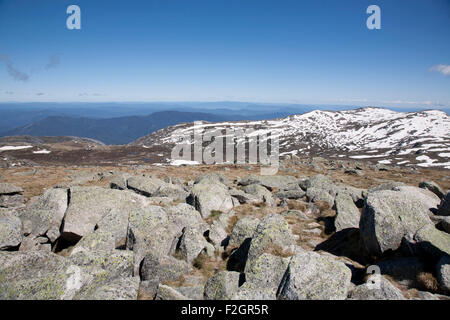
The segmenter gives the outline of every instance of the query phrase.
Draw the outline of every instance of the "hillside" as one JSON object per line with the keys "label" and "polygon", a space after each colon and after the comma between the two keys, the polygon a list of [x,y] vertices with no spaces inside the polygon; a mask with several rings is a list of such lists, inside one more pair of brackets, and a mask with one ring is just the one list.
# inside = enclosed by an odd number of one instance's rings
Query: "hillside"
{"label": "hillside", "polygon": [[[450,118],[445,112],[433,110],[403,113],[380,108],[362,108],[353,110],[337,111],[314,111],[299,115],[290,116],[285,118],[263,121],[248,121],[213,123],[202,122],[195,129],[205,129],[212,128],[217,129],[236,128],[251,129],[255,130],[255,134],[269,132],[280,137],[280,155],[296,155],[301,157],[318,156],[324,156],[338,159],[345,158],[376,161],[385,164],[393,164],[406,165],[415,164],[425,167],[431,167],[450,168]],[[161,146],[169,149],[182,136],[191,134],[194,127],[193,123],[177,125],[163,129],[141,138],[129,144],[135,146]]]}

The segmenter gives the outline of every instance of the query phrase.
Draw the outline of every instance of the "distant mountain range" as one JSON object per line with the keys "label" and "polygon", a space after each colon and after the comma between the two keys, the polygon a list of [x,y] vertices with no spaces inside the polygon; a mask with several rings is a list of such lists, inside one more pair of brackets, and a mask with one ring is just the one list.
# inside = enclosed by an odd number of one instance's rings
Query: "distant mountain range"
{"label": "distant mountain range", "polygon": [[226,121],[227,118],[213,114],[170,111],[156,112],[147,116],[134,116],[103,119],[97,119],[80,117],[56,116],[51,116],[24,126],[3,132],[2,136],[15,136],[19,135],[42,136],[72,136],[95,139],[107,144],[126,144],[150,133],[166,127],[184,122],[191,122],[201,120],[212,122]]}
{"label": "distant mountain range", "polygon": [[341,111],[350,107],[346,106],[321,106],[294,104],[273,104],[237,102],[226,102],[219,102],[125,103],[0,103],[0,136],[28,135],[33,136],[76,136],[98,140],[106,144],[125,144],[164,128],[182,123],[186,123],[201,120],[212,122],[235,121],[247,120],[251,121],[277,119],[287,117],[291,115],[302,114],[315,110]]}

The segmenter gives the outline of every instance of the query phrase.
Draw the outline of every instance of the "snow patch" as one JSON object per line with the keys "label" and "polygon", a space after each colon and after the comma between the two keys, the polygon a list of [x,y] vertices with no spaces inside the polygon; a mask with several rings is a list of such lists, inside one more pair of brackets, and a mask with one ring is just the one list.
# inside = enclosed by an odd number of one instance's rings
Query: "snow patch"
{"label": "snow patch", "polygon": [[28,145],[26,146],[6,146],[0,147],[0,152],[3,151],[18,150],[31,148],[34,146]]}

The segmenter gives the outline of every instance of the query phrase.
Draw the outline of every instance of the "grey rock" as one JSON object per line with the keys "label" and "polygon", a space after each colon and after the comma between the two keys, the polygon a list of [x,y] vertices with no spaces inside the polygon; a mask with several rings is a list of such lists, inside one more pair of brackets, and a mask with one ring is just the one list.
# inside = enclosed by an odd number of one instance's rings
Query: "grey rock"
{"label": "grey rock", "polygon": [[244,192],[251,194],[255,196],[261,201],[268,204],[268,205],[272,206],[276,203],[275,202],[272,196],[272,193],[266,188],[265,187],[258,184],[250,184],[252,185],[248,185],[243,188]]}
{"label": "grey rock", "polygon": [[389,182],[379,185],[368,190],[369,193],[372,193],[376,191],[388,190],[392,190],[397,187],[401,186],[405,186],[405,184],[401,182],[398,182],[392,181],[390,182]]}
{"label": "grey rock", "polygon": [[290,260],[289,265],[281,283],[278,295],[278,299],[285,300],[314,300],[318,299],[331,300],[341,300],[346,299],[350,285],[351,275],[350,269],[343,263],[336,260],[329,256],[323,256],[315,252],[298,251]]}
{"label": "grey rock", "polygon": [[256,288],[252,285],[248,283],[244,283],[238,290],[231,298],[231,300],[276,300],[276,295],[273,291],[272,289],[266,288]]}
{"label": "grey rock", "polygon": [[87,272],[82,268],[71,264],[68,260],[51,252],[37,251],[30,252],[0,252],[0,299],[13,300],[51,300],[72,299],[80,289],[95,279],[93,275]]}
{"label": "grey rock", "polygon": [[166,184],[164,181],[159,179],[140,176],[132,176],[127,179],[127,187],[132,190],[138,193],[148,197],[154,196],[155,192],[162,186],[165,186]]}
{"label": "grey rock", "polygon": [[238,291],[240,274],[238,272],[228,271],[221,271],[209,279],[208,280],[205,286],[204,295],[205,300],[227,300],[231,299],[234,294]]}
{"label": "grey rock", "polygon": [[21,244],[23,231],[22,230],[22,224],[21,220],[17,217],[13,215],[7,214],[0,214],[0,250],[7,250],[12,249],[17,247]]}
{"label": "grey rock", "polygon": [[103,231],[111,233],[113,238],[114,248],[121,249],[125,247],[126,243],[128,227],[129,212],[127,210],[115,209],[115,208],[110,210],[107,214],[103,216],[96,226],[98,228],[96,232]]}
{"label": "grey rock", "polygon": [[439,261],[436,266],[436,272],[439,283],[442,290],[447,293],[450,293],[450,256],[448,255],[444,255]]}
{"label": "grey rock", "polygon": [[197,285],[193,286],[183,286],[176,288],[178,292],[179,292],[188,299],[197,300],[203,300],[204,286],[200,285]]}
{"label": "grey rock", "polygon": [[137,275],[139,271],[139,265],[147,253],[152,252],[153,255],[158,256],[168,255],[170,252],[174,242],[176,240],[176,236],[170,229],[169,220],[167,214],[163,208],[156,206],[149,206],[148,208],[136,209],[130,212],[127,239],[127,248],[134,251],[134,275]]}
{"label": "grey rock", "polygon": [[127,188],[127,180],[131,175],[127,173],[119,173],[121,174],[116,174],[110,182],[110,188],[115,189],[122,190],[126,190]]}
{"label": "grey rock", "polygon": [[0,207],[11,208],[22,206],[25,200],[23,195],[19,194],[16,194],[12,195],[0,195]]}
{"label": "grey rock", "polygon": [[23,189],[21,188],[8,183],[0,183],[0,195],[10,195],[19,194],[23,192]]}
{"label": "grey rock", "polygon": [[291,258],[278,257],[267,253],[263,253],[250,264],[246,269],[246,283],[251,284],[255,288],[259,288],[270,289],[273,293],[274,297],[289,264]]}
{"label": "grey rock", "polygon": [[155,257],[150,253],[145,256],[143,261],[142,266],[140,271],[142,280],[151,280],[156,281],[163,284],[169,281],[173,281],[177,280],[182,276],[192,271],[192,269],[185,261],[179,260],[171,256]]}
{"label": "grey rock", "polygon": [[237,247],[241,246],[244,241],[245,240],[252,237],[255,232],[257,227],[260,222],[259,218],[251,217],[244,217],[237,222],[233,228],[230,236],[229,243],[231,247],[235,246]]}
{"label": "grey rock", "polygon": [[241,190],[233,188],[229,190],[230,195],[238,200],[240,204],[251,203],[256,203],[260,201],[259,197],[256,196],[245,192],[242,190]]}
{"label": "grey rock", "polygon": [[275,193],[274,196],[280,199],[299,199],[305,196],[306,194],[302,189],[298,188],[298,189],[285,190],[281,191]]}
{"label": "grey rock", "polygon": [[117,277],[131,277],[133,274],[133,252],[125,250],[116,250],[85,250],[72,252],[69,259],[73,264],[82,267],[87,270],[101,269],[108,272],[108,278],[111,279]]}
{"label": "grey rock", "polygon": [[426,189],[432,192],[441,199],[444,197],[444,192],[439,186],[439,185],[432,181],[424,181],[419,183],[419,187],[425,189]]}
{"label": "grey rock", "polygon": [[192,227],[196,226],[201,228],[204,232],[209,228],[203,220],[201,215],[194,207],[186,203],[182,203],[175,206],[167,207],[166,210],[169,222],[171,226],[172,231],[179,236],[181,236],[183,229],[187,227]]}
{"label": "grey rock", "polygon": [[60,235],[60,228],[66,212],[68,204],[68,194],[66,189],[47,189],[41,196],[33,198],[22,212],[20,216],[24,224],[31,227],[29,231],[34,237],[43,236],[47,236],[53,243]]}
{"label": "grey rock", "polygon": [[431,255],[438,259],[444,254],[450,255],[450,234],[439,230],[434,227],[434,225],[426,225],[417,231],[414,236],[414,240],[418,242],[419,246],[423,248],[427,252]]}
{"label": "grey rock", "polygon": [[293,176],[289,176],[269,175],[264,176],[248,175],[239,181],[239,185],[246,186],[254,184],[258,184],[271,189],[275,188],[279,189],[288,188],[288,185],[299,182],[297,178]]}
{"label": "grey rock", "polygon": [[197,258],[199,254],[206,251],[209,244],[206,240],[203,234],[202,230],[196,227],[185,227],[183,234],[180,239],[179,244],[177,251],[184,260],[190,264]]}
{"label": "grey rock", "polygon": [[71,200],[65,216],[62,237],[68,240],[76,240],[94,230],[99,221],[113,209],[129,212],[135,208],[139,208],[146,205],[146,198],[135,194],[133,192],[108,189],[97,187],[74,187],[70,189]]}
{"label": "grey rock", "polygon": [[246,271],[258,257],[267,250],[274,246],[278,247],[285,250],[291,250],[294,245],[295,247],[295,239],[286,220],[280,214],[268,214],[257,227],[251,241],[248,253],[248,258],[245,267]]}
{"label": "grey rock", "polygon": [[192,189],[190,194],[186,200],[186,202],[195,207],[195,209],[199,211],[203,218],[209,217],[214,211],[225,212],[230,211],[233,207],[233,203],[232,198],[228,191],[227,187],[221,183],[212,181],[206,179],[194,185]]}
{"label": "grey rock", "polygon": [[194,182],[194,184],[198,184],[202,182],[220,183],[225,185],[226,186],[230,186],[231,184],[227,178],[223,174],[212,172],[213,173],[208,173],[200,175]]}
{"label": "grey rock", "polygon": [[420,198],[416,198],[413,194],[403,191],[399,191],[381,190],[383,191],[369,192],[361,215],[360,224],[361,236],[364,244],[369,253],[377,256],[390,249],[395,250],[399,247],[404,236],[410,234],[414,234],[421,228],[426,225],[433,225]]}
{"label": "grey rock", "polygon": [[160,284],[159,283],[155,299],[156,300],[189,300],[188,298],[174,288],[166,285]]}
{"label": "grey rock", "polygon": [[113,250],[116,248],[114,235],[109,231],[105,229],[98,229],[84,236],[72,249],[71,254],[74,254],[80,251],[86,251]]}
{"label": "grey rock", "polygon": [[76,295],[74,298],[78,300],[136,300],[138,296],[139,284],[139,277],[119,277],[95,287],[91,290],[84,292],[80,295]]}
{"label": "grey rock", "polygon": [[334,202],[334,196],[330,194],[327,190],[323,189],[320,189],[316,187],[309,187],[307,190],[306,195],[307,199],[311,202],[324,201],[333,206]]}
{"label": "grey rock", "polygon": [[436,210],[441,200],[432,192],[426,189],[419,188],[411,186],[400,186],[393,189],[397,191],[408,193],[412,196],[419,200],[420,200],[421,206],[423,210],[431,215],[432,211]]}
{"label": "grey rock", "polygon": [[335,219],[335,226],[337,232],[347,228],[359,228],[360,213],[353,200],[349,194],[343,193],[339,193],[335,199],[335,203],[336,211],[337,215]]}

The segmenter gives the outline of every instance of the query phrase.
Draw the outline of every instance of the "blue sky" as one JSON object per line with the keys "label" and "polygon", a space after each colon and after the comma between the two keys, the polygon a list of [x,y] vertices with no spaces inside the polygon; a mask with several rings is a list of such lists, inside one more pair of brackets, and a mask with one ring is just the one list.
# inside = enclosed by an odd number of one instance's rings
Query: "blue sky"
{"label": "blue sky", "polygon": [[[0,0],[0,102],[17,101],[224,101],[283,102],[291,103],[395,106],[437,108],[450,106],[450,0],[345,0],[307,0],[135,0],[121,1],[85,0]],[[67,30],[66,25],[66,7],[76,3],[81,9],[81,30]],[[381,30],[368,30],[366,26],[366,7],[376,3],[381,9]]]}

